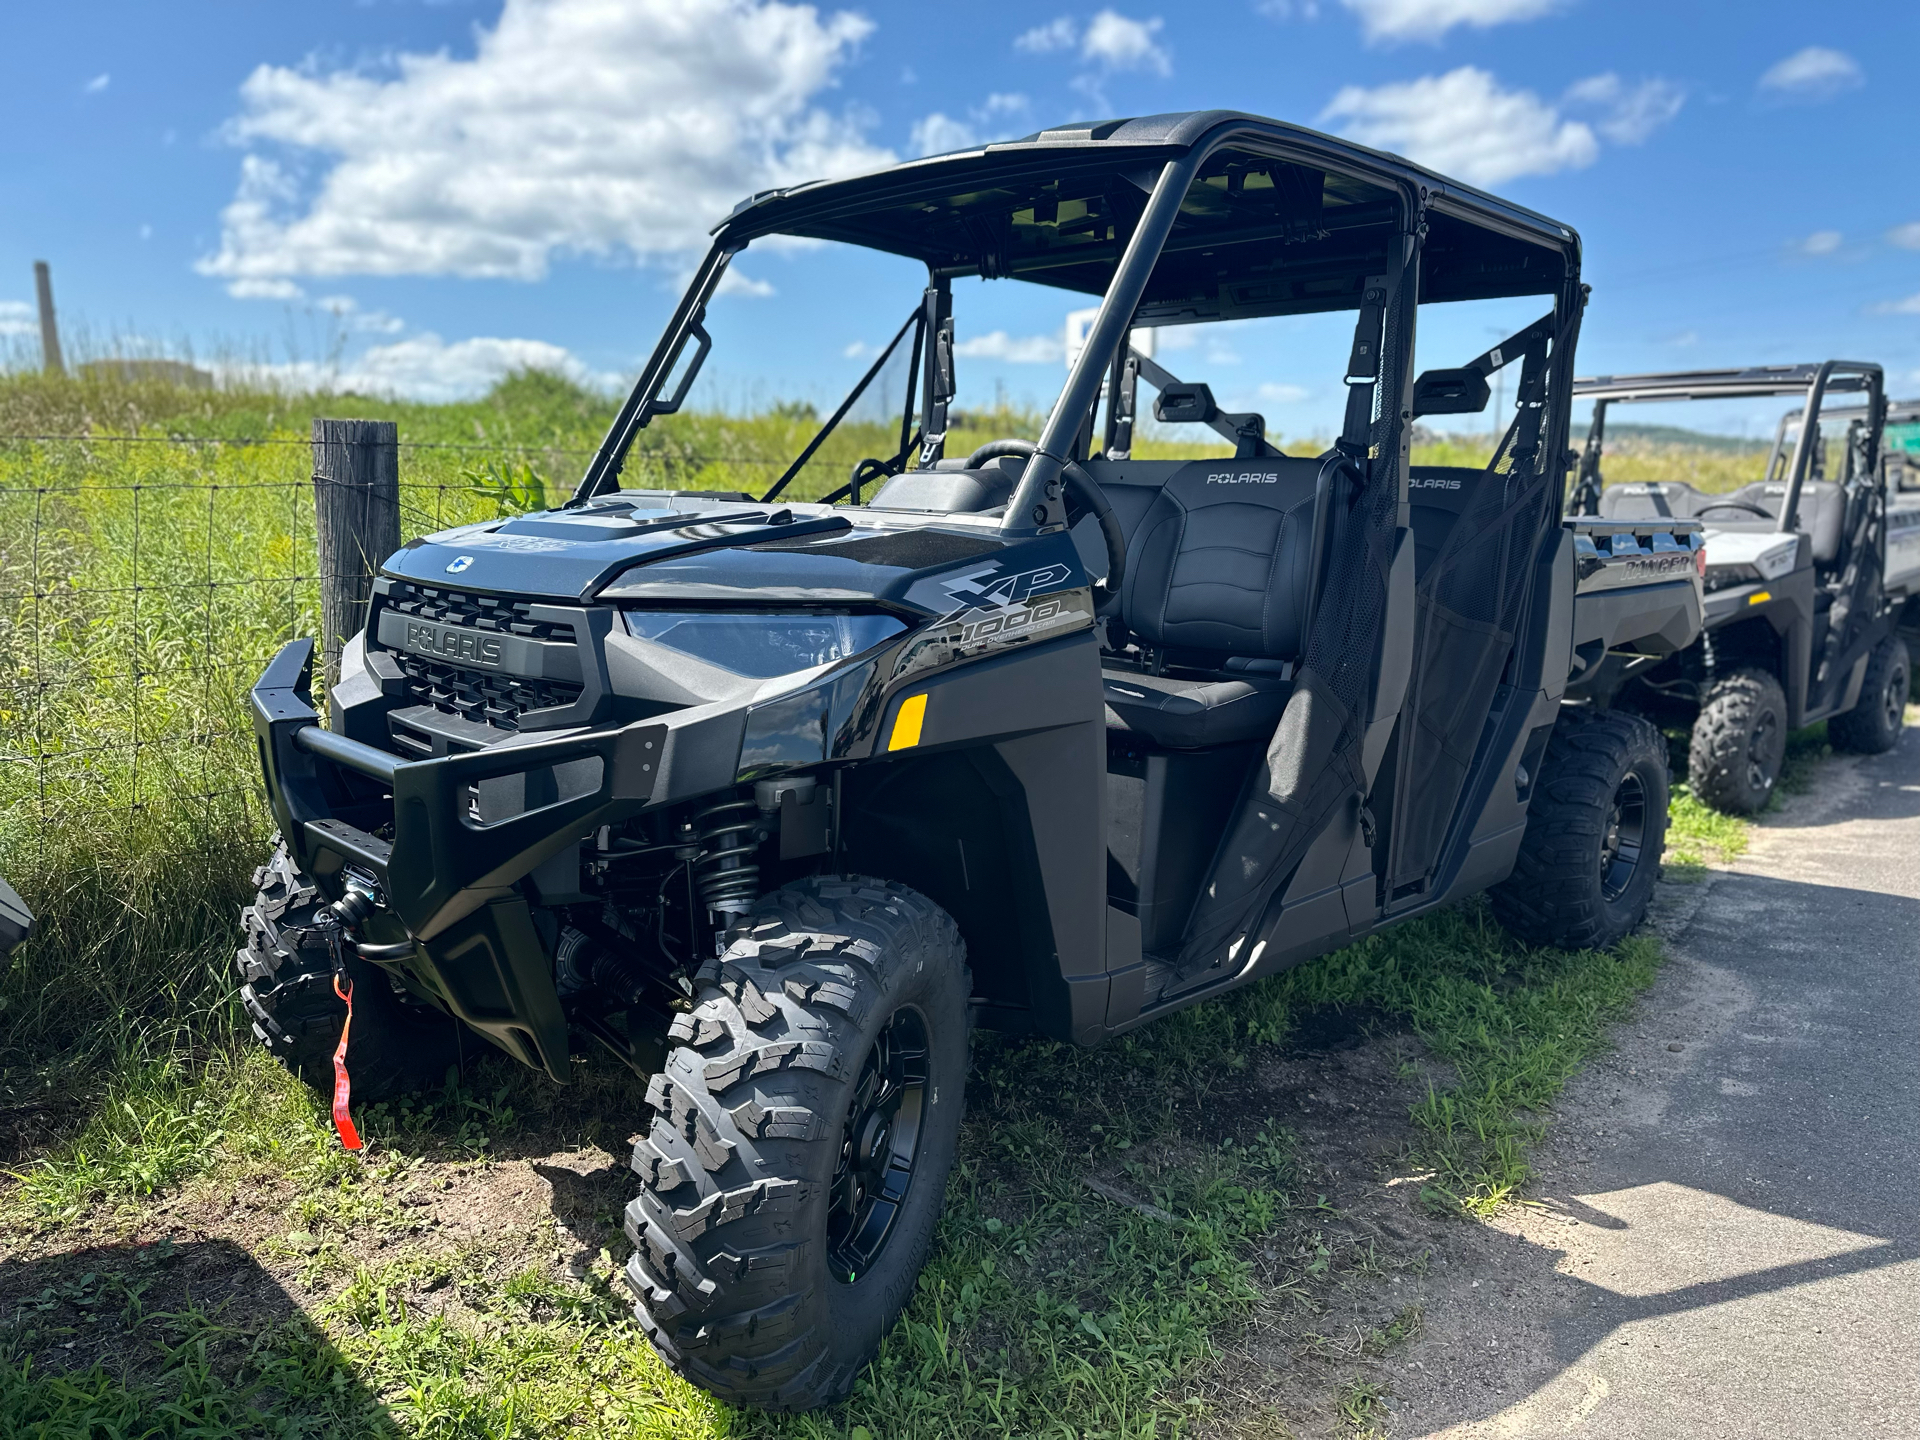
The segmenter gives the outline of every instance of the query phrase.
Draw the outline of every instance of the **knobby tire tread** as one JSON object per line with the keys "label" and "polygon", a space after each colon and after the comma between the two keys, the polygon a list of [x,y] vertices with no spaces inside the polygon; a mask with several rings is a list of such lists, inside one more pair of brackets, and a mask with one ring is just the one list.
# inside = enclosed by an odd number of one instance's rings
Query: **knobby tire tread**
{"label": "knobby tire tread", "polygon": [[[272,858],[255,871],[256,900],[240,913],[244,942],[235,955],[242,982],[240,998],[256,1036],[268,1052],[313,1089],[330,1094],[334,1082],[332,1060],[347,1010],[334,992],[331,956],[319,937],[305,931],[326,899],[300,870],[284,843],[276,837]],[[354,982],[355,1010],[348,1060],[355,1100],[372,1101],[439,1081],[459,1053],[452,1020],[436,1012],[400,1001],[380,967],[350,956],[347,970]]]}
{"label": "knobby tire tread", "polygon": [[[1644,718],[1616,711],[1596,711],[1567,707],[1561,711],[1547,745],[1529,804],[1526,830],[1512,874],[1488,893],[1496,917],[1508,931],[1529,943],[1571,949],[1600,948],[1618,941],[1644,917],[1664,840],[1668,795],[1666,749],[1661,733]],[[1608,902],[1601,888],[1598,863],[1614,795],[1628,769],[1638,767],[1646,790],[1647,815],[1639,872],[1621,898]]]}
{"label": "knobby tire tread", "polygon": [[[1767,671],[1752,668],[1733,671],[1717,680],[1703,703],[1691,731],[1688,786],[1700,801],[1726,813],[1753,814],[1766,806],[1785,756],[1787,712],[1786,697],[1777,679]],[[1776,718],[1776,752],[1768,785],[1757,791],[1747,783],[1746,775],[1749,740],[1757,714],[1770,706]]]}
{"label": "knobby tire tread", "polygon": [[[626,1270],[638,1322],[670,1369],[731,1402],[778,1411],[802,1411],[842,1398],[909,1296],[924,1257],[957,1135],[964,1083],[966,999],[970,989],[963,942],[951,917],[919,893],[885,881],[852,877],[808,880],[761,898],[741,935],[701,970],[696,1006],[675,1019],[666,1066],[650,1083],[651,1128],[635,1145],[632,1164],[644,1187],[626,1210],[626,1231],[635,1248]],[[871,1339],[839,1333],[826,1260],[826,1219],[842,1118],[873,1032],[907,998],[927,1012],[931,1029],[958,1027],[959,1063],[942,1094],[937,1061],[913,1184],[900,1221],[919,1231],[889,1235],[861,1299]]]}

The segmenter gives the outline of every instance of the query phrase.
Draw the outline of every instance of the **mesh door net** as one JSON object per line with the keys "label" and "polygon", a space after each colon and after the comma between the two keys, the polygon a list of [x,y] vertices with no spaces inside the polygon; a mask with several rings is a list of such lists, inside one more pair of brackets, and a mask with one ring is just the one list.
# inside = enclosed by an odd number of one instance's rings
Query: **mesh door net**
{"label": "mesh door net", "polygon": [[1350,363],[1348,375],[1371,374],[1370,396],[1350,396],[1349,422],[1338,454],[1328,458],[1328,541],[1323,584],[1309,627],[1302,668],[1263,765],[1217,854],[1177,963],[1180,977],[1210,968],[1219,958],[1236,959],[1272,893],[1292,871],[1336,808],[1365,789],[1361,752],[1367,696],[1384,626],[1396,514],[1402,338],[1410,302],[1404,264],[1389,284],[1383,279],[1371,315],[1364,306],[1356,333],[1355,355],[1370,354],[1366,372]]}
{"label": "mesh door net", "polygon": [[1524,356],[1516,413],[1467,504],[1417,585],[1414,666],[1402,725],[1402,786],[1397,787],[1388,895],[1425,881],[1438,859],[1513,646],[1551,492],[1552,468],[1541,455],[1549,343],[1555,343],[1550,315],[1468,366],[1493,371],[1518,351]]}

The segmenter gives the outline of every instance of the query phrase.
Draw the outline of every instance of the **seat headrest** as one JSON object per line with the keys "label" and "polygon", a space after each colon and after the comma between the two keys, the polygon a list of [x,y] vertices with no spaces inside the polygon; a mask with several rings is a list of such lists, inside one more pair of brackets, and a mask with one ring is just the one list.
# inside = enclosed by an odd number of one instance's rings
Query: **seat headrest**
{"label": "seat headrest", "polygon": [[[1820,564],[1830,564],[1838,559],[1846,510],[1845,494],[1841,487],[1830,482],[1808,481],[1803,483],[1797,510],[1796,529],[1810,537],[1814,560]],[[1784,481],[1766,481],[1744,486],[1731,497],[1762,508],[1778,519],[1788,487]]]}
{"label": "seat headrest", "polygon": [[1704,495],[1686,482],[1634,482],[1607,486],[1602,490],[1599,502],[1599,512],[1602,518],[1624,520],[1664,518],[1689,518],[1695,515],[1700,507],[1715,498]]}

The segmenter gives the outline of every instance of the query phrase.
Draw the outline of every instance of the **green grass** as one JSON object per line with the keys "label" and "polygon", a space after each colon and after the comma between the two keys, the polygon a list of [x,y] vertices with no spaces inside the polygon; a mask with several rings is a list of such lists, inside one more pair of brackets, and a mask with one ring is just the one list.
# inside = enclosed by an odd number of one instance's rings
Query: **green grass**
{"label": "green grass", "polygon": [[[590,1128],[598,1104],[616,1131],[639,1111],[617,1075],[571,1098],[500,1062],[460,1089],[365,1115],[369,1157],[353,1161],[333,1146],[321,1104],[251,1050],[130,1077],[85,1131],[38,1161],[0,1207],[12,1232],[56,1238],[81,1215],[139,1215],[155,1196],[290,1180],[282,1231],[259,1247],[311,1285],[310,1319],[254,1337],[245,1365],[208,1369],[192,1359],[192,1338],[218,1319],[168,1321],[122,1388],[224,1416],[241,1416],[269,1389],[293,1434],[552,1435],[584,1425],[635,1435],[943,1435],[1139,1436],[1182,1432],[1201,1373],[1259,1301],[1250,1254],[1259,1243],[1289,1257],[1268,1290],[1306,1294],[1334,1277],[1378,1275],[1379,1257],[1321,1237],[1331,1213],[1309,1181],[1311,1159],[1273,1119],[1253,1109],[1253,1073],[1307,1010],[1336,1004],[1409,1029],[1455,1076],[1414,1103],[1416,1145],[1397,1167],[1424,1180],[1428,1203],[1452,1213],[1485,1214],[1525,1184],[1527,1152],[1555,1095],[1659,963],[1654,943],[1638,939],[1606,955],[1532,951],[1511,942],[1476,904],[1403,927],[1097,1050],[981,1035],[964,1143],[932,1260],[903,1321],[841,1411],[786,1421],[729,1411],[665,1373],[626,1320],[611,1248],[581,1277],[532,1263],[503,1274],[485,1255],[450,1255],[409,1241],[405,1195],[433,1173],[489,1164],[489,1146],[559,1120]],[[18,1361],[0,1373],[0,1394],[25,1425],[123,1405],[122,1393],[99,1377],[41,1375]],[[1088,1174],[1179,1222],[1171,1224],[1090,1191]],[[1380,1350],[1410,1334],[1419,1317],[1402,1315],[1379,1333]],[[16,1350],[45,1322],[37,1314],[16,1319]],[[371,1397],[355,1419],[340,1411],[343,1391]],[[223,1434],[181,1424],[163,1435]],[[392,1242],[370,1257],[368,1237]]]}
{"label": "green grass", "polygon": [[[42,916],[43,930],[0,974],[0,1115],[24,1127],[0,1195],[0,1246],[75,1248],[223,1196],[273,1196],[272,1225],[247,1242],[289,1282],[303,1308],[245,1323],[190,1296],[155,1310],[167,1265],[116,1251],[93,1281],[0,1317],[0,1434],[140,1434],[806,1436],[1167,1435],[1190,1429],[1205,1369],[1262,1298],[1379,1274],[1380,1258],[1327,1238],[1310,1156],[1267,1109],[1256,1077],[1304,1015],[1331,1005],[1408,1034],[1412,1150],[1396,1162],[1438,1210],[1484,1215],[1525,1187],[1528,1152],[1555,1097],[1659,963],[1651,940],[1578,956],[1517,947],[1476,902],[1403,927],[1094,1051],[982,1035],[961,1154],[932,1260],[902,1322],[843,1410],[785,1421],[730,1412],[667,1374],[625,1318],[615,1208],[599,1218],[608,1248],[577,1273],[551,1261],[552,1231],[452,1253],[414,1231],[411,1206],[424,1186],[477,1184],[519,1155],[589,1144],[615,1164],[642,1111],[634,1078],[590,1062],[566,1092],[494,1059],[432,1095],[358,1116],[372,1148],[364,1160],[338,1151],[320,1103],[256,1052],[233,1000],[234,919],[267,838],[241,693],[279,642],[316,628],[305,431],[313,413],[395,418],[403,440],[487,447],[403,450],[407,534],[559,495],[597,440],[611,403],[546,377],[520,376],[469,406],[415,406],[344,397],[152,390],[0,377],[0,433],[177,435],[223,443],[130,445],[91,439],[0,442],[0,866]],[[632,474],[652,484],[753,489],[811,433],[796,417],[677,416],[651,430]],[[796,484],[796,495],[822,494],[887,439],[874,427],[842,436]],[[31,1359],[66,1334],[113,1334],[106,1358],[54,1373]],[[1034,428],[1036,416],[976,416],[951,447]],[[1476,463],[1470,446],[1423,451],[1423,463]],[[1176,1224],[1088,1189],[1090,1175]],[[1280,1256],[1256,1278],[1255,1252]]]}

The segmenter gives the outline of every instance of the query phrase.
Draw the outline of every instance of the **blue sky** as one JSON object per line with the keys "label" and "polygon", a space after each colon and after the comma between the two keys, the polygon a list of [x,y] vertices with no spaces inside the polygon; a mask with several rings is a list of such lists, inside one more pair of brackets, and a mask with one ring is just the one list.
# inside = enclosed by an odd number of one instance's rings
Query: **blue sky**
{"label": "blue sky", "polygon": [[[1022,5],[808,7],[743,0],[539,0],[158,6],[70,2],[13,9],[0,136],[0,333],[26,344],[33,259],[48,259],[71,335],[293,368],[429,396],[472,391],[509,363],[548,363],[608,384],[638,365],[707,225],[747,190],[1086,117],[1229,106],[1340,131],[1486,185],[1580,229],[1594,295],[1581,345],[1583,372],[1793,361],[1840,354],[1886,363],[1895,393],[1920,391],[1920,199],[1901,167],[1920,115],[1905,59],[1920,50],[1920,6],[1887,2],[1838,7],[1533,0],[1208,0],[1086,8]],[[916,283],[906,266],[817,249],[747,255],[717,324],[753,340],[715,360],[716,396],[831,398],[903,314]],[[1323,434],[1337,412],[1338,326],[1265,321],[1183,351],[1176,367],[1268,412],[1274,430]],[[960,292],[964,398],[1048,398],[1058,385],[1061,295],[977,284]],[[1431,325],[1423,363],[1456,363],[1529,314],[1514,307]]]}

